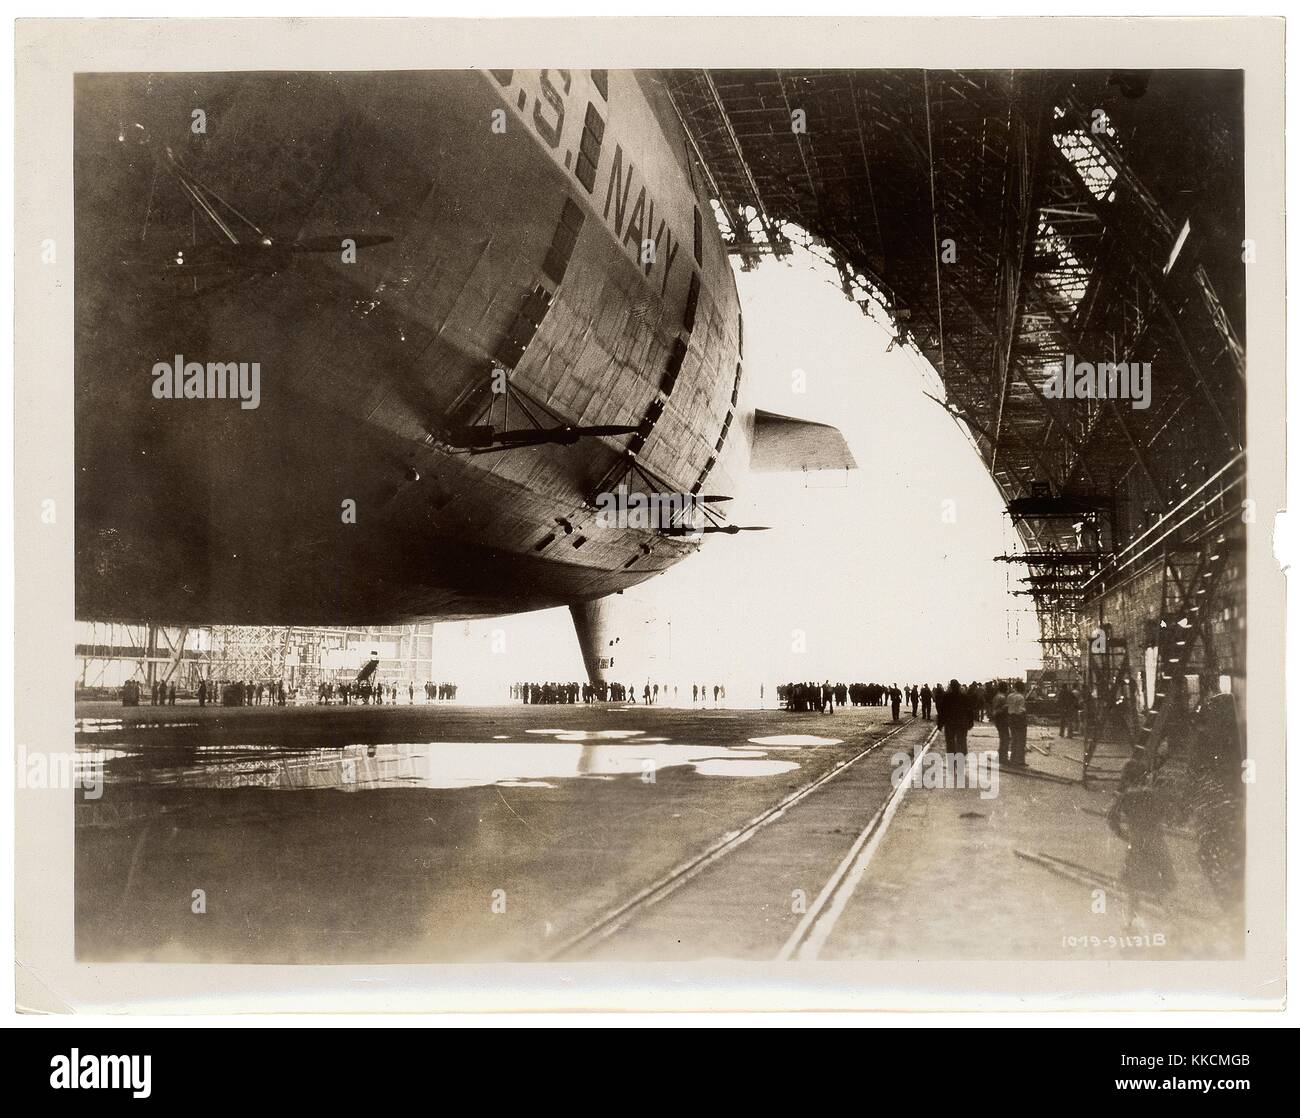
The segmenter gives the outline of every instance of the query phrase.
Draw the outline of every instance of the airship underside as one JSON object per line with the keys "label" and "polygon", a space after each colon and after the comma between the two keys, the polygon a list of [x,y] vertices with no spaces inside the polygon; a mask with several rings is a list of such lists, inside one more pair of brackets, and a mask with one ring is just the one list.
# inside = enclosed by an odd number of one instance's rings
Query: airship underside
{"label": "airship underside", "polygon": [[[171,623],[374,624],[417,618],[464,618],[571,605],[590,670],[597,676],[608,610],[591,603],[648,579],[694,552],[708,532],[730,530],[724,506],[748,466],[756,419],[744,402],[742,326],[734,278],[679,124],[653,76],[622,71],[493,71],[473,72],[85,75],[78,79],[76,121],[76,300],[77,614],[83,618],[148,618]],[[684,497],[669,520],[628,521],[603,515],[610,493]]]}

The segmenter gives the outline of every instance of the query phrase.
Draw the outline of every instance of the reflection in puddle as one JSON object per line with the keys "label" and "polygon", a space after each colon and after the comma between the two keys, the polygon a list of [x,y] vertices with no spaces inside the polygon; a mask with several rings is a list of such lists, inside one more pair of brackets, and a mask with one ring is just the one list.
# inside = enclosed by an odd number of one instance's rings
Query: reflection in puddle
{"label": "reflection in puddle", "polygon": [[121,728],[124,720],[109,718],[78,718],[75,722],[75,733],[86,733],[105,732]]}
{"label": "reflection in puddle", "polygon": [[752,738],[748,739],[750,743],[767,746],[796,747],[822,745],[835,745],[842,744],[842,739],[828,738],[804,734],[786,734]]}
{"label": "reflection in puddle", "polygon": [[[123,719],[107,718],[77,718],[74,725],[74,732],[87,734],[117,731],[123,729],[126,724]],[[131,723],[131,729],[148,730],[197,727],[198,723],[193,721],[155,722],[142,722]]]}
{"label": "reflection in puddle", "polygon": [[77,749],[75,754],[76,766],[80,769],[101,768],[107,762],[124,758],[140,756],[139,754],[128,749],[111,747],[97,747],[89,749]]}
{"label": "reflection in puddle", "polygon": [[[619,738],[635,736],[635,732],[550,730],[555,742],[447,742],[358,745],[293,752],[250,745],[202,747],[189,751],[179,763],[144,763],[141,755],[117,751],[96,751],[96,757],[108,761],[105,774],[109,783],[226,789],[252,787],[282,790],[336,789],[343,790],[398,788],[451,789],[490,786],[555,788],[555,781],[576,778],[604,780],[685,766],[699,775],[713,777],[756,777],[777,775],[799,768],[795,761],[768,759],[767,751],[746,746],[672,744],[661,741],[617,742]],[[595,744],[587,739],[616,738],[611,744]],[[111,763],[119,753],[123,764]]]}
{"label": "reflection in puddle", "polygon": [[566,729],[527,729],[527,733],[537,735],[549,735],[560,741],[619,740],[641,736],[644,732],[640,730],[608,730],[590,731]]}

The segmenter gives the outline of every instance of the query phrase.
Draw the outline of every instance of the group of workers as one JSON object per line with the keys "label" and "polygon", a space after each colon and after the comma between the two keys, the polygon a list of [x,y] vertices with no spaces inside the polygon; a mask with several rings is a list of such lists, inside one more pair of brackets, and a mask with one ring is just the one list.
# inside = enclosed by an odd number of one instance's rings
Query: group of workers
{"label": "group of workers", "polygon": [[[205,680],[199,681],[194,692],[200,707],[218,701],[225,706],[284,705],[299,698],[300,689],[286,686],[283,680],[262,681],[244,680]],[[396,704],[404,700],[411,705],[416,702],[416,685],[412,680],[404,683],[322,681],[315,686],[317,704]],[[154,681],[150,685],[150,705],[176,705],[177,691],[175,682]],[[422,685],[426,702],[455,700],[457,692],[457,684],[426,682]],[[141,705],[144,689],[138,680],[129,680],[121,687],[122,704],[129,706]]]}
{"label": "group of workers", "polygon": [[946,687],[937,683],[932,691],[935,707],[936,727],[944,732],[946,752],[967,754],[967,734],[974,724],[987,718],[996,728],[999,743],[998,754],[1000,763],[1021,767],[1026,765],[1027,717],[1024,682],[1017,680],[1009,685],[1005,680],[984,685],[974,682],[965,686],[953,678]]}

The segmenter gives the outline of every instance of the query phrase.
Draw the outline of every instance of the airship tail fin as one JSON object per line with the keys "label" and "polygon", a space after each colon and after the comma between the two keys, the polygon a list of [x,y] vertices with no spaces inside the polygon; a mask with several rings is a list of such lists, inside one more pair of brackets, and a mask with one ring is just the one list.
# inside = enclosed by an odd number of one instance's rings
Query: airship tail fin
{"label": "airship tail fin", "polygon": [[855,469],[857,464],[841,432],[834,426],[768,412],[760,409],[755,412],[750,468],[756,472]]}

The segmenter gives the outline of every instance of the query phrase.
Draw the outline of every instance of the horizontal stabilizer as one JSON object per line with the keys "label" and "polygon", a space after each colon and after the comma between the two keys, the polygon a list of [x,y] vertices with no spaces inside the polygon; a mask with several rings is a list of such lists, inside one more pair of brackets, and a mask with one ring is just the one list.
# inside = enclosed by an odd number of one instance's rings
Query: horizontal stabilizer
{"label": "horizontal stabilizer", "polygon": [[841,432],[832,426],[760,410],[756,410],[750,469],[757,471],[781,471],[855,469],[857,465]]}

